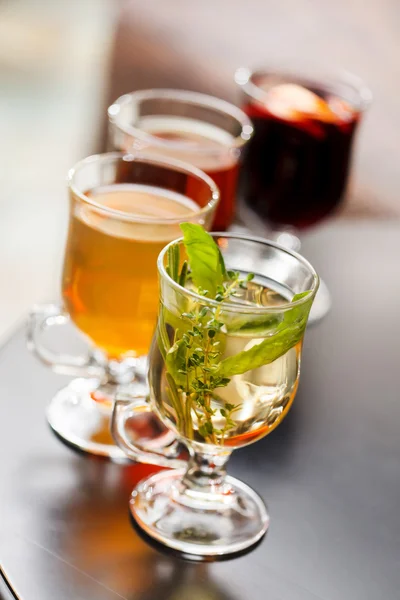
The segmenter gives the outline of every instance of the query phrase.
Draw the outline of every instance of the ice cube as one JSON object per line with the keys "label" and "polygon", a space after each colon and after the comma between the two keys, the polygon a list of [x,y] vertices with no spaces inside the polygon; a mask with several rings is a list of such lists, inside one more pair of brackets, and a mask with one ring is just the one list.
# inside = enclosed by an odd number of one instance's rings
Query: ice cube
{"label": "ice cube", "polygon": [[269,111],[276,116],[288,120],[300,120],[305,117],[310,117],[321,121],[328,122],[335,121],[335,115],[326,102],[316,94],[309,90],[297,84],[282,84],[271,88],[268,92],[268,98],[266,102],[266,106]]}

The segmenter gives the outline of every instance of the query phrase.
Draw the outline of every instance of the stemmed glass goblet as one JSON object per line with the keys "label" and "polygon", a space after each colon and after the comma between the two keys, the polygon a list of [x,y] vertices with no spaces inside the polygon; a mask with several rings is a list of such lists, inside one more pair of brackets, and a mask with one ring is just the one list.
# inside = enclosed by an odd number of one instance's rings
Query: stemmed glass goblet
{"label": "stemmed glass goblet", "polygon": [[[78,377],[57,393],[48,407],[47,417],[52,430],[70,446],[86,452],[118,460],[125,459],[124,453],[115,445],[110,433],[110,418],[113,400],[119,385],[129,385],[133,393],[146,393],[147,355],[156,322],[158,306],[157,256],[166,243],[179,236],[179,223],[185,221],[200,224],[209,230],[219,199],[219,192],[213,181],[196,168],[172,159],[157,159],[140,155],[135,157],[116,152],[88,157],[69,171],[70,216],[62,279],[62,304],[36,307],[32,312],[28,328],[28,344],[44,364],[57,372]],[[53,352],[44,337],[48,329],[66,325],[71,321],[90,343],[87,355],[73,356]]]}
{"label": "stemmed glass goblet", "polygon": [[[344,197],[350,172],[353,144],[360,121],[371,100],[371,92],[359,77],[345,71],[338,72],[320,65],[310,64],[295,64],[272,66],[268,69],[252,71],[247,68],[237,69],[234,79],[240,88],[242,96],[242,109],[252,121],[255,130],[246,148],[242,168],[240,215],[245,224],[258,235],[264,235],[298,251],[301,244],[297,233],[319,222],[335,210]],[[309,321],[320,320],[330,309],[330,294],[325,284],[322,281]]]}
{"label": "stemmed glass goblet", "polygon": [[250,119],[237,107],[223,100],[204,94],[188,91],[169,89],[149,89],[134,91],[119,98],[108,108],[109,124],[109,143],[114,149],[134,154],[141,150],[153,156],[170,157],[190,163],[209,175],[220,189],[220,199],[213,225],[214,231],[224,231],[230,226],[235,215],[236,203],[236,191],[241,155],[253,131]]}
{"label": "stemmed glass goblet", "polygon": [[[160,299],[158,322],[150,353],[150,401],[129,395],[118,397],[114,406],[112,429],[115,440],[131,459],[175,469],[156,473],[143,481],[133,490],[130,502],[131,514],[139,526],[149,535],[165,545],[190,555],[214,556],[241,551],[257,542],[268,528],[269,516],[262,499],[246,484],[226,474],[226,464],[233,450],[257,441],[274,430],[288,413],[296,393],[299,379],[303,337],[310,309],[318,287],[319,279],[313,267],[301,256],[270,241],[233,234],[213,234],[228,268],[243,275],[247,282],[233,301],[218,301],[197,293],[189,276],[184,287],[171,276],[167,264],[172,251],[179,250],[181,265],[186,256],[182,240],[172,242],[159,255]],[[143,446],[143,440],[129,438],[127,424],[153,411],[163,423],[160,434]],[[187,463],[178,457],[183,443],[188,449],[190,457]]]}

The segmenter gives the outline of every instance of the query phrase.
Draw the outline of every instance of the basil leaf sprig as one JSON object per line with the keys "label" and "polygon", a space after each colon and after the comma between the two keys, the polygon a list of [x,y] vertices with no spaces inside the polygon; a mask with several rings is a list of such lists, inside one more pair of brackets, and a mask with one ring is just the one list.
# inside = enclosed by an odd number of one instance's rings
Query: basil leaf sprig
{"label": "basil leaf sprig", "polygon": [[180,226],[183,233],[183,242],[189,259],[192,282],[200,289],[208,291],[208,297],[215,298],[218,286],[222,286],[227,277],[227,274],[222,254],[218,246],[210,234],[205,231],[200,225],[188,223],[182,223]]}

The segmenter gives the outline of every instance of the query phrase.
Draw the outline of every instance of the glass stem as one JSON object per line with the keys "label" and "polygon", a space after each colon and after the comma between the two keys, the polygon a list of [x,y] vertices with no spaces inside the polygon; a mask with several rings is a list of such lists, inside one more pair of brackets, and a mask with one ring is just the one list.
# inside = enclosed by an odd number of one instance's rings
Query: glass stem
{"label": "glass stem", "polygon": [[132,357],[112,358],[107,357],[104,353],[96,349],[92,353],[94,363],[105,369],[104,372],[102,383],[107,384],[121,385],[130,383],[134,380],[138,380],[144,383],[147,379],[147,372],[148,368],[147,359],[145,356],[136,358]]}
{"label": "glass stem", "polygon": [[225,495],[228,491],[228,487],[225,480],[226,474],[226,464],[231,454],[230,450],[224,449],[216,453],[199,452],[193,451],[190,457],[187,470],[182,480],[180,492],[186,494],[190,495],[215,497],[217,495]]}
{"label": "glass stem", "polygon": [[96,363],[103,367],[104,373],[96,390],[92,392],[91,397],[96,402],[105,403],[104,408],[109,411],[111,407],[110,402],[113,402],[118,389],[124,388],[125,393],[131,392],[133,396],[142,395],[146,395],[148,391],[147,378],[147,357],[137,359],[129,357],[120,360],[114,359],[109,359],[98,352],[95,356]]}

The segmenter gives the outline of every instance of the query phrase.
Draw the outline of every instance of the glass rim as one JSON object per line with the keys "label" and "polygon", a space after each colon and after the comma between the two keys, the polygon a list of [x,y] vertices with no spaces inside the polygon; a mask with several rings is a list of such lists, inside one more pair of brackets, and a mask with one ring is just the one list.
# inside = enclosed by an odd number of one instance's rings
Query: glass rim
{"label": "glass rim", "polygon": [[[109,152],[96,154],[87,157],[76,163],[73,167],[69,169],[67,176],[67,182],[69,190],[82,201],[99,211],[107,214],[116,218],[134,223],[155,224],[178,224],[182,222],[182,216],[179,218],[174,217],[170,218],[158,218],[146,217],[102,205],[77,188],[74,179],[79,171],[89,165],[96,163],[106,163],[112,161],[138,162],[166,168],[188,174],[204,182],[208,187],[210,191],[210,198],[207,204],[191,215],[192,218],[210,212],[217,204],[220,198],[220,193],[218,187],[211,178],[196,167],[188,163],[175,159],[155,157],[140,153],[133,155],[121,152]],[[168,188],[156,185],[161,190]]]}
{"label": "glass rim", "polygon": [[[253,135],[253,126],[249,117],[238,107],[222,99],[203,93],[166,88],[158,88],[156,89],[147,89],[134,91],[123,95],[118,98],[108,107],[107,112],[110,123],[120,129],[123,133],[140,139],[159,147],[180,150],[185,149],[182,143],[178,141],[165,140],[123,121],[121,117],[121,108],[129,103],[152,99],[165,99],[207,108],[230,116],[240,124],[241,130],[240,134],[233,138],[227,149],[241,149]],[[213,147],[202,146],[201,148],[191,147],[189,151],[193,154],[203,154],[221,152]]]}
{"label": "glass rim", "polygon": [[297,64],[295,61],[286,63],[266,65],[265,68],[253,69],[246,67],[241,67],[237,68],[234,74],[234,79],[237,85],[250,97],[262,102],[264,101],[268,92],[262,89],[253,81],[255,77],[259,76],[277,74],[290,76],[305,80],[308,78],[324,84],[324,70],[326,73],[327,77],[332,76],[332,81],[339,83],[344,83],[349,85],[358,93],[359,101],[356,108],[359,113],[363,112],[368,108],[372,101],[372,94],[371,90],[361,77],[345,69],[337,69],[326,67],[318,63],[311,63]]}
{"label": "glass rim", "polygon": [[[264,238],[245,234],[220,232],[211,232],[212,237],[223,237],[231,239],[237,239],[273,247],[287,254],[296,259],[306,267],[310,272],[313,278],[313,283],[307,295],[293,302],[289,301],[278,306],[267,307],[261,306],[249,306],[230,304],[225,310],[232,312],[250,314],[267,314],[272,312],[277,313],[286,311],[304,304],[314,297],[318,289],[320,279],[315,269],[308,260],[296,252],[288,249],[277,243]],[[213,299],[202,296],[193,291],[182,286],[171,278],[164,265],[164,259],[170,247],[183,242],[183,236],[166,245],[160,253],[157,260],[157,265],[160,275],[175,289],[181,292],[200,303],[209,305],[215,307],[220,307],[221,303]]]}

